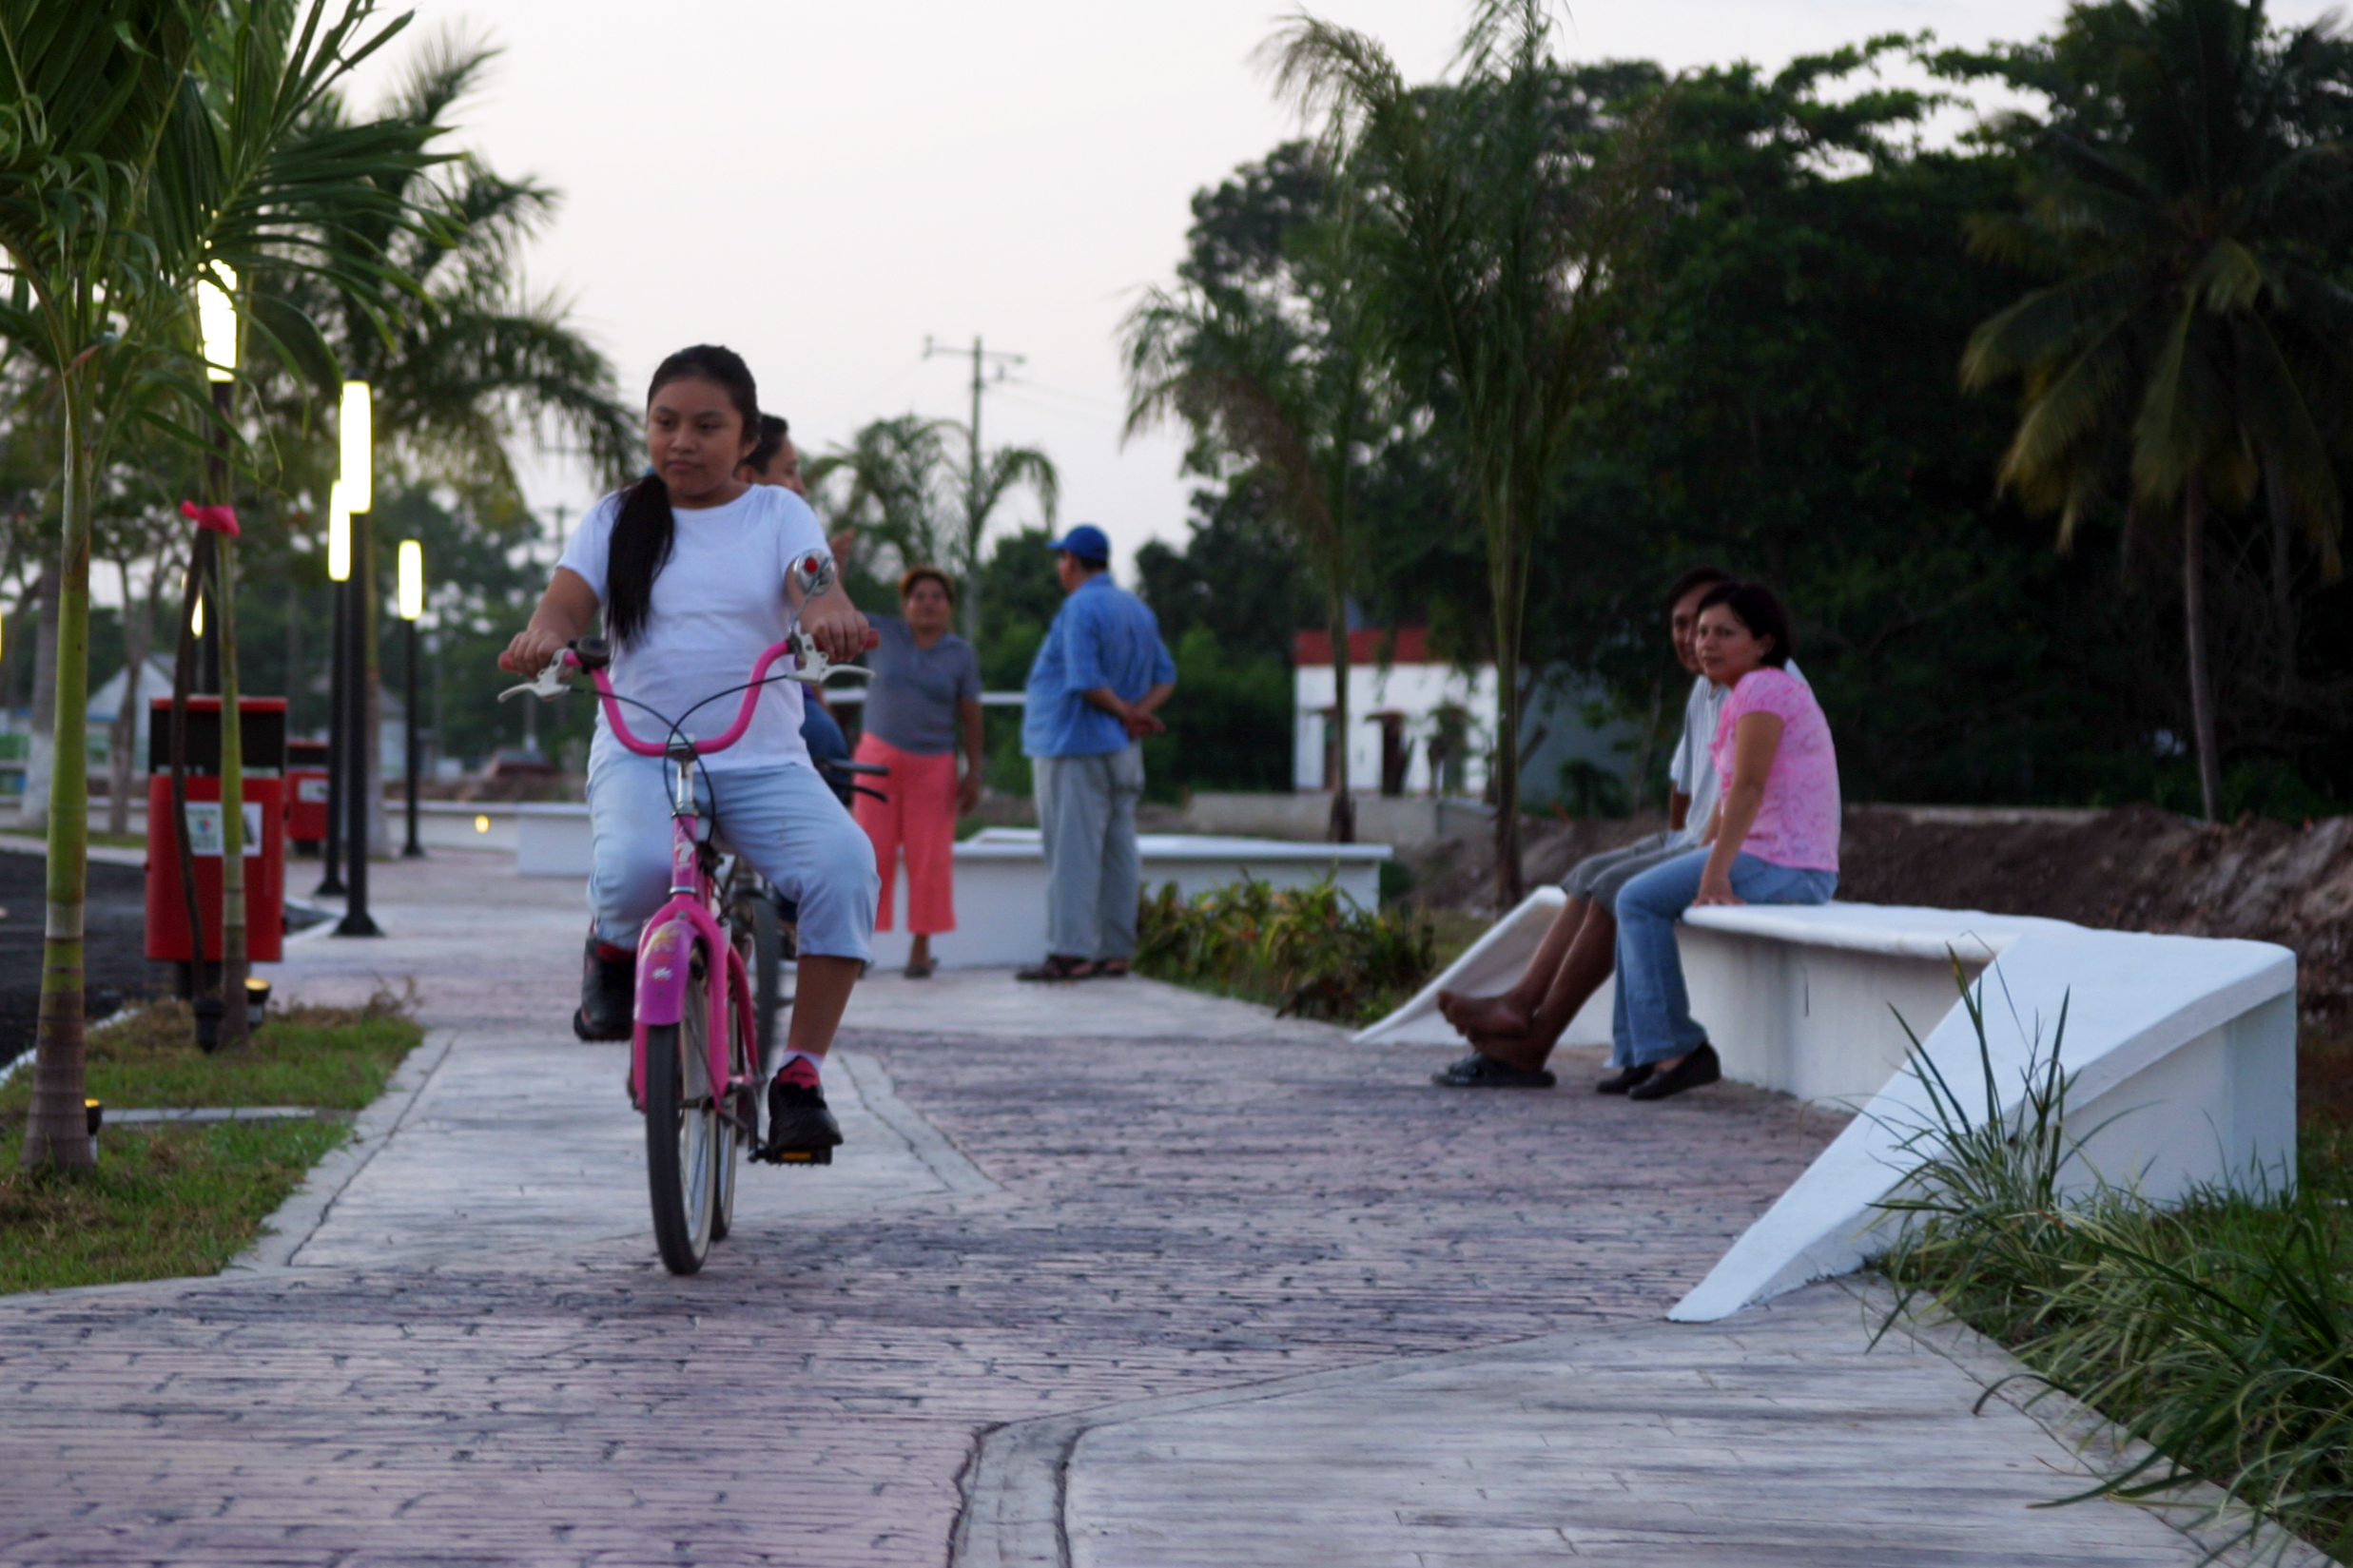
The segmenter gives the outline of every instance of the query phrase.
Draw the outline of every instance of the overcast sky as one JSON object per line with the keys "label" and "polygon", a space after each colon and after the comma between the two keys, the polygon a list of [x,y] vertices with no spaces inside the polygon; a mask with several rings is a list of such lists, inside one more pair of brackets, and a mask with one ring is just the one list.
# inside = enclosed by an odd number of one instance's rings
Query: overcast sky
{"label": "overcast sky", "polygon": [[[464,142],[507,175],[531,175],[566,192],[564,211],[529,263],[529,281],[569,297],[581,325],[611,355],[631,401],[660,357],[692,341],[723,341],[747,355],[768,408],[788,415],[805,451],[823,451],[871,418],[908,412],[964,418],[969,405],[969,360],[923,357],[925,337],[1024,356],[984,400],[983,440],[1041,446],[1062,471],[1064,523],[1091,519],[1111,532],[1122,578],[1138,543],[1185,534],[1178,442],[1163,435],[1121,444],[1116,326],[1138,286],[1171,277],[1189,220],[1188,197],[1297,130],[1251,58],[1287,10],[1266,0],[1112,5],[1099,0],[904,0],[890,6],[758,0],[660,6],[608,0],[415,0],[416,22],[355,91],[365,104],[424,35],[455,28],[505,49],[487,90],[466,107]],[[2061,14],[2056,0],[1581,0],[1560,31],[1564,59],[1650,58],[1677,68],[1746,59],[1769,66],[1883,32],[1931,29],[1953,45],[2036,36]],[[1466,11],[1445,0],[1326,0],[1317,13],[1381,37],[1411,80],[1440,73]],[[534,471],[534,500],[577,513],[594,495],[587,474],[558,457]],[[2274,20],[2302,23],[2326,9],[2311,0],[2273,0]],[[999,530],[1035,520],[1026,498],[999,513]]]}

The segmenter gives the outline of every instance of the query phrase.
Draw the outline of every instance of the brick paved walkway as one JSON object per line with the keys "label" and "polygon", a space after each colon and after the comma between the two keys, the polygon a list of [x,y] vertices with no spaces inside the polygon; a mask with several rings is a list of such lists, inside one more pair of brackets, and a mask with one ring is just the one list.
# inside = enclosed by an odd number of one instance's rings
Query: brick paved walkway
{"label": "brick paved walkway", "polygon": [[[630,1563],[941,1564],[978,1439],[996,1426],[1657,1317],[1828,1139],[1783,1101],[1728,1086],[1654,1107],[1584,1094],[1449,1095],[1423,1084],[1433,1052],[1349,1047],[1340,1035],[1138,980],[1033,992],[994,975],[871,981],[828,1081],[854,1143],[830,1171],[749,1171],[737,1233],[692,1280],[663,1274],[646,1233],[636,1127],[617,1090],[624,1048],[576,1046],[560,1034],[581,924],[570,888],[497,876],[496,861],[451,856],[379,871],[386,942],[302,941],[283,968],[294,992],[330,997],[416,972],[429,1021],[456,1036],[448,1056],[283,1269],[0,1301],[0,1553],[8,1563]],[[521,979],[491,963],[500,942],[534,956]],[[1279,1561],[1437,1560],[1387,1550]],[[1095,1542],[1087,1561],[1130,1560]]]}

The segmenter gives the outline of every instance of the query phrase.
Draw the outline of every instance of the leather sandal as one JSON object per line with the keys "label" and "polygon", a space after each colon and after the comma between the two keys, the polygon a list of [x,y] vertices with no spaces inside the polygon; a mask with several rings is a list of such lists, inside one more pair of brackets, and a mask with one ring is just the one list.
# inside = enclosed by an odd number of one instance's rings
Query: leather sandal
{"label": "leather sandal", "polygon": [[1088,959],[1060,955],[1049,955],[1041,963],[1016,971],[1015,978],[1020,981],[1053,982],[1083,979],[1089,977],[1092,966]]}
{"label": "leather sandal", "polygon": [[1125,978],[1131,972],[1128,961],[1119,959],[1096,960],[1088,969],[1086,978]]}
{"label": "leather sandal", "polygon": [[1506,1089],[1550,1089],[1556,1084],[1555,1074],[1546,1070],[1529,1071],[1516,1068],[1474,1051],[1431,1075],[1431,1083],[1445,1087]]}

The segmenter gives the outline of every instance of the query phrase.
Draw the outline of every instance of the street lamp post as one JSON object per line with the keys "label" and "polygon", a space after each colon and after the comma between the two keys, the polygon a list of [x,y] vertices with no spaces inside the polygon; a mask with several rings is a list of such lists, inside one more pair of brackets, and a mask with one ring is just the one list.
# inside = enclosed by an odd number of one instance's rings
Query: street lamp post
{"label": "street lamp post", "polygon": [[370,389],[364,381],[345,381],[342,390],[340,428],[342,499],[349,515],[349,557],[345,562],[344,715],[346,912],[334,933],[341,937],[375,937],[382,934],[368,910],[370,790],[380,795],[380,784],[371,779],[365,707],[367,606],[362,595],[369,557],[368,513],[372,506],[372,412]]}
{"label": "street lamp post", "polygon": [[399,548],[398,611],[407,628],[404,760],[406,840],[402,854],[407,859],[425,858],[418,836],[418,784],[420,765],[418,708],[418,620],[425,601],[421,542],[408,538]]}
{"label": "street lamp post", "polygon": [[314,892],[320,896],[344,897],[348,890],[341,875],[345,754],[348,744],[345,711],[345,634],[347,589],[351,559],[350,514],[341,479],[331,482],[327,520],[327,562],[331,587],[328,700],[329,704],[329,749],[325,831],[321,842],[322,878]]}

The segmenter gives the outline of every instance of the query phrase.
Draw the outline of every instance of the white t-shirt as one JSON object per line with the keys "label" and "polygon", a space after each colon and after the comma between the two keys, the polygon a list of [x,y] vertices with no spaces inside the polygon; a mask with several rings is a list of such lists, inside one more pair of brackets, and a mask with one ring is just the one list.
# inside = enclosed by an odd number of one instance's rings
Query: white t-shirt
{"label": "white t-shirt", "polygon": [[[802,498],[777,486],[753,485],[732,503],[706,509],[676,508],[672,552],[652,585],[650,615],[633,643],[615,646],[610,675],[614,690],[675,721],[714,693],[749,680],[759,653],[789,634],[796,619],[785,588],[789,565],[807,552],[829,554],[822,527]],[[711,772],[810,761],[800,732],[804,701],[798,683],[778,680],[763,687],[750,726],[735,745],[704,760]],[[621,499],[616,492],[596,503],[570,540],[558,565],[579,575],[605,604],[610,544]],[[738,692],[705,705],[684,723],[685,733],[699,740],[716,737],[731,726],[743,698]],[[660,742],[668,727],[643,708],[623,704],[628,728],[641,740]],[[600,703],[593,757],[621,752]]]}
{"label": "white t-shirt", "polygon": [[[1721,782],[1710,754],[1731,687],[1720,687],[1703,676],[1698,676],[1687,699],[1684,725],[1670,765],[1671,788],[1691,799],[1682,842],[1695,847],[1703,842],[1721,793]],[[1793,660],[1786,668],[1789,674],[1802,682],[1803,678]]]}

